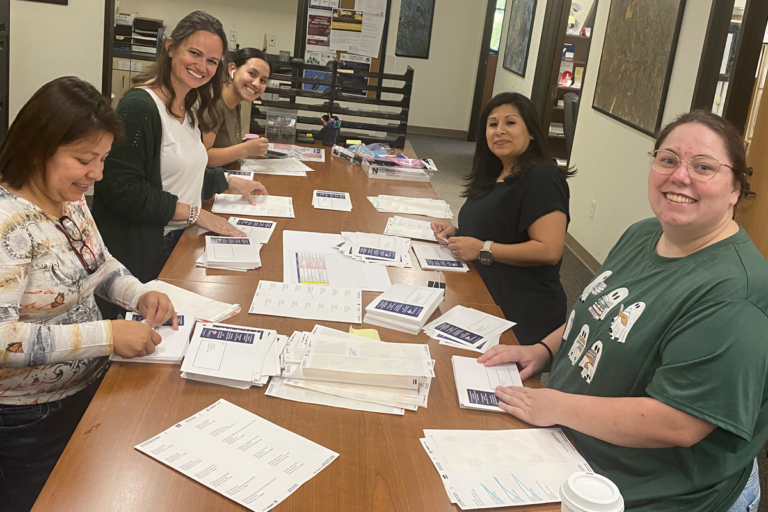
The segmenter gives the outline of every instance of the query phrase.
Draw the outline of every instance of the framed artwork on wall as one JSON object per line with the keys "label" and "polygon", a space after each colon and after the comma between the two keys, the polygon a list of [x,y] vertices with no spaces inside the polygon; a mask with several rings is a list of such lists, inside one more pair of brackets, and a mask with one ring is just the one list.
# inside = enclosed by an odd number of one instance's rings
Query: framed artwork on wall
{"label": "framed artwork on wall", "polygon": [[593,102],[594,109],[651,136],[655,136],[660,128],[682,20],[685,6],[685,0],[612,0],[605,35]]}
{"label": "framed artwork on wall", "polygon": [[435,0],[401,0],[399,23],[396,43],[395,56],[428,59],[430,47],[432,27],[434,14]]}
{"label": "framed artwork on wall", "polygon": [[537,0],[511,0],[510,12],[503,62],[504,68],[522,77],[525,77],[527,63],[531,39],[532,30],[536,8]]}
{"label": "framed artwork on wall", "polygon": [[26,1],[30,1],[42,3],[56,4],[61,5],[68,5],[68,0],[28,0]]}

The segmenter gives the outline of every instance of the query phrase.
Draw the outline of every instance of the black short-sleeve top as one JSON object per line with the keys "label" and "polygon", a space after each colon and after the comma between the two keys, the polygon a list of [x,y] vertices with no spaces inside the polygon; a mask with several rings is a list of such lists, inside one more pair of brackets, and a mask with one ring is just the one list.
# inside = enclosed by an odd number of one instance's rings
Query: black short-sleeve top
{"label": "black short-sleeve top", "polygon": [[[496,184],[489,194],[479,199],[467,199],[459,214],[459,236],[469,236],[485,241],[489,240],[501,244],[516,244],[529,241],[528,228],[537,220],[543,216],[556,211],[564,212],[569,219],[569,188],[563,174],[554,167],[538,165],[522,174],[519,179]],[[501,308],[506,318],[518,323],[513,329],[521,344],[534,344],[565,323],[566,309],[566,296],[560,281],[560,269],[561,261],[554,265],[521,267],[494,262],[490,265],[476,264],[477,269],[497,305]]]}

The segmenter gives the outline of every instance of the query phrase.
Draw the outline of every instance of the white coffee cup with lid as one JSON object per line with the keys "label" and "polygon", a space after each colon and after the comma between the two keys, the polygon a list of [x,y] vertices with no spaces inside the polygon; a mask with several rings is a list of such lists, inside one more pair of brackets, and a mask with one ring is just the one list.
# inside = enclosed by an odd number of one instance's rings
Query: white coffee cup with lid
{"label": "white coffee cup with lid", "polygon": [[624,512],[624,501],[618,488],[612,481],[605,477],[597,474],[586,472],[576,472],[563,482],[560,488],[561,506],[561,512]]}

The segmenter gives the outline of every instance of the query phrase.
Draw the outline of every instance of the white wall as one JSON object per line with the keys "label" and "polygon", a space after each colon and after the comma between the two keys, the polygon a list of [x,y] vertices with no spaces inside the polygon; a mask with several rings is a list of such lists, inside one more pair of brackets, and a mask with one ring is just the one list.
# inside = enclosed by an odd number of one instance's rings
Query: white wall
{"label": "white wall", "polygon": [[526,69],[524,78],[504,68],[503,63],[510,14],[513,1],[507,0],[504,21],[502,29],[493,95],[503,92],[517,92],[530,97],[532,89],[535,69],[542,33],[543,24],[547,1],[541,0],[537,2]]}
{"label": "white wall", "polygon": [[429,59],[408,58],[395,56],[400,5],[400,0],[392,0],[385,67],[386,72],[404,73],[409,65],[414,69],[414,83],[408,125],[464,131],[468,131],[482,40],[486,2],[481,0],[468,0],[436,1],[433,22]]}
{"label": "white wall", "polygon": [[55,78],[68,75],[75,75],[93,84],[97,89],[101,90],[102,72],[104,9],[104,0],[70,0],[67,6],[17,0],[10,3],[10,16],[11,38],[9,58],[9,121],[13,121],[20,109],[38,88]]}
{"label": "white wall", "polygon": [[162,19],[166,27],[166,34],[169,35],[180,19],[189,13],[198,10],[203,10],[219,19],[222,23],[231,47],[235,46],[229,38],[232,25],[237,25],[237,42],[242,47],[250,46],[262,49],[265,35],[276,35],[276,45],[268,47],[268,53],[278,53],[281,49],[293,53],[295,38],[295,30],[298,0],[120,0],[120,13],[138,13],[144,17]]}
{"label": "white wall", "polygon": [[[579,174],[569,181],[571,193],[570,209],[571,215],[570,234],[599,261],[603,262],[608,252],[628,226],[637,221],[653,215],[647,200],[647,178],[650,167],[646,153],[653,149],[654,139],[591,109],[610,4],[608,0],[599,1],[584,88],[582,92],[578,120],[570,163],[578,167]],[[662,122],[666,123],[679,114],[689,112],[712,0],[698,0],[687,4],[681,29]],[[597,202],[594,218],[589,218],[592,199]]]}

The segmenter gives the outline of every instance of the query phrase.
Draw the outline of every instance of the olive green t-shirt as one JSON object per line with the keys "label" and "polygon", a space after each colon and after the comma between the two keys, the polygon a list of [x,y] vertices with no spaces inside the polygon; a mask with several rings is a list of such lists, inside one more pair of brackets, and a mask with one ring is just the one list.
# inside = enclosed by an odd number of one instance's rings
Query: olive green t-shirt
{"label": "olive green t-shirt", "polygon": [[716,425],[715,430],[690,448],[643,449],[619,447],[567,428],[577,447],[595,471],[615,481],[624,496],[627,511],[658,512],[674,511],[707,512],[727,511],[745,487],[755,457],[768,438],[768,264],[742,228],[737,234],[684,258],[663,258],[654,249],[663,230],[655,217],[637,223],[627,230],[608,256],[594,281],[586,288],[568,318],[562,346],[555,359],[548,386],[572,394],[606,397],[651,397],[674,408]]}
{"label": "olive green t-shirt", "polygon": [[218,115],[218,125],[214,127],[213,131],[216,132],[216,138],[213,145],[214,148],[225,148],[236,145],[241,143],[243,137],[241,125],[241,105],[239,104],[233,109],[228,108],[222,97],[215,108]]}

